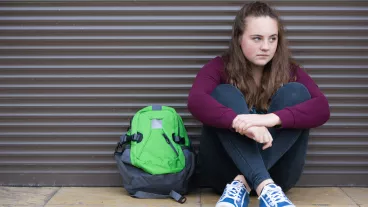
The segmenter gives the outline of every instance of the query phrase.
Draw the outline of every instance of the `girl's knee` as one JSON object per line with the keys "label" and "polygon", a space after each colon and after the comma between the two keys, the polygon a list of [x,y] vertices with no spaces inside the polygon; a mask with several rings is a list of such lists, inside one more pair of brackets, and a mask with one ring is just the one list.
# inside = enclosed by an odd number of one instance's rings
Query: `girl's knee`
{"label": "girl's knee", "polygon": [[299,104],[308,100],[312,98],[308,90],[303,84],[295,82],[291,82],[284,85],[276,91],[276,93],[272,96],[271,100],[270,111],[280,110],[281,109]]}
{"label": "girl's knee", "polygon": [[216,99],[219,97],[226,96],[231,96],[240,97],[244,98],[244,97],[240,90],[232,85],[230,84],[220,84],[215,88],[211,94],[212,97]]}
{"label": "girl's knee", "polygon": [[245,113],[245,108],[246,110],[247,106],[245,99],[243,95],[239,89],[230,84],[222,84],[220,85],[219,85],[212,91],[211,96],[221,104],[227,107],[232,109],[239,114],[241,113]]}
{"label": "girl's knee", "polygon": [[295,101],[303,102],[310,99],[311,97],[311,96],[308,90],[303,84],[295,82],[291,82],[284,85],[276,92],[275,96],[279,95],[289,99]]}

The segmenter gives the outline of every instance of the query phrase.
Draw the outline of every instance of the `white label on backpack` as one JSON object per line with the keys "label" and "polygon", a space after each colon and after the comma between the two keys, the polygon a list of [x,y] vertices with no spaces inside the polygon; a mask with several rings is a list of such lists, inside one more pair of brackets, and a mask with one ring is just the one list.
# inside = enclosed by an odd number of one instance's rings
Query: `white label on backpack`
{"label": "white label on backpack", "polygon": [[151,120],[151,125],[152,129],[161,129],[162,127],[162,120],[154,119]]}

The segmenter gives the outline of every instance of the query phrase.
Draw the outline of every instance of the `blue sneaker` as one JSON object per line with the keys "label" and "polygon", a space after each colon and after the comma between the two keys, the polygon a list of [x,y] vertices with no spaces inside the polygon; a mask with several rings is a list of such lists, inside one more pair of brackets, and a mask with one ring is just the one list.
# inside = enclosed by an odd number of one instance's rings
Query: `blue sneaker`
{"label": "blue sneaker", "polygon": [[249,202],[249,194],[246,189],[246,188],[242,182],[238,181],[234,181],[230,184],[227,184],[227,185],[222,195],[219,200],[216,204],[216,207],[247,207]]}
{"label": "blue sneaker", "polygon": [[295,207],[295,206],[286,196],[280,187],[274,184],[269,184],[264,187],[260,196],[258,199],[260,200],[260,207]]}

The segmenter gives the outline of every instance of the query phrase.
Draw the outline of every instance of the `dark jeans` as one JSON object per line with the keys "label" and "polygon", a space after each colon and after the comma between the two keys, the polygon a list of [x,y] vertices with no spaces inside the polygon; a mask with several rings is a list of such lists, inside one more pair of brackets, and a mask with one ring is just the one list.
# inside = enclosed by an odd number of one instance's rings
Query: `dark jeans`
{"label": "dark jeans", "polygon": [[[262,151],[262,145],[247,137],[231,130],[212,127],[203,125],[199,155],[201,170],[201,179],[211,187],[218,193],[221,194],[226,184],[230,182],[238,175],[244,175],[249,185],[254,189],[263,181],[270,178],[286,192],[296,184],[300,177],[304,166],[307,148],[309,133],[309,129],[268,128],[273,138],[272,147]],[[310,95],[307,89],[302,84],[296,83],[288,83],[280,88],[271,99],[271,103],[268,112],[271,113],[289,106],[292,106],[310,99]],[[218,86],[211,94],[217,101],[223,105],[233,109],[238,114],[248,114],[249,112],[245,98],[239,90],[231,85],[227,84],[223,84]]]}

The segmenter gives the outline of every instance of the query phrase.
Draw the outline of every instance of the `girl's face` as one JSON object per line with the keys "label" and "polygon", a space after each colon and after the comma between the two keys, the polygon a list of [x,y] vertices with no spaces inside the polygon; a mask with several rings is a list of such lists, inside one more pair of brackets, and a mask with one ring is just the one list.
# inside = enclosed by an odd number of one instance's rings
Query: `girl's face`
{"label": "girl's face", "polygon": [[266,65],[273,57],[277,48],[278,40],[278,25],[277,21],[267,16],[263,17],[253,17],[251,16],[246,18],[246,27],[240,41],[242,51],[247,60],[251,62],[253,65],[262,67]]}

